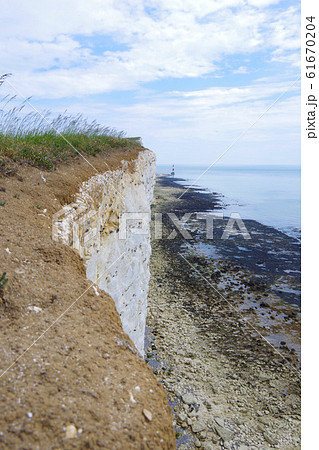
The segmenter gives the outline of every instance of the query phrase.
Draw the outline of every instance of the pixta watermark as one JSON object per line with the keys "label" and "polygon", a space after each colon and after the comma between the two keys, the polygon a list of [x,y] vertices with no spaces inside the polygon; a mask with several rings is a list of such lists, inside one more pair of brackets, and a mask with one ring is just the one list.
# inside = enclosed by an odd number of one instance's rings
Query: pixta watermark
{"label": "pixta watermark", "polygon": [[244,239],[252,239],[239,213],[234,212],[224,217],[224,212],[208,212],[179,214],[175,212],[162,213],[138,212],[124,212],[110,224],[105,217],[106,224],[103,223],[103,215],[86,208],[77,209],[75,204],[62,209],[53,216],[52,237],[54,241],[62,241],[66,244],[77,248],[86,247],[90,245],[98,249],[104,236],[114,233],[119,240],[124,240],[134,235],[150,235],[150,222],[154,221],[153,234],[153,238],[157,240],[164,239],[172,240],[178,237],[187,240],[193,239],[200,228],[202,236],[208,240],[215,240],[215,225],[218,220],[219,238],[224,240],[234,236],[239,236]]}

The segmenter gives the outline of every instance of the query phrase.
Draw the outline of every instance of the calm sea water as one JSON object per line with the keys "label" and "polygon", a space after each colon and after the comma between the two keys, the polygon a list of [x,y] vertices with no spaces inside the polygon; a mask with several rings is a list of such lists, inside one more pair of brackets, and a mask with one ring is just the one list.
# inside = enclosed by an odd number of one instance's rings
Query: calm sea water
{"label": "calm sea water", "polygon": [[[202,174],[208,167],[195,167],[180,165],[175,165],[176,178],[181,178],[185,179],[184,185],[190,185],[196,181],[196,186],[223,195],[222,199],[225,207],[224,212],[225,217],[232,212],[238,212],[243,219],[252,219],[276,228],[294,237],[300,237],[301,217],[300,167],[286,166],[215,166],[203,175]],[[171,173],[171,165],[157,165],[157,174]]]}

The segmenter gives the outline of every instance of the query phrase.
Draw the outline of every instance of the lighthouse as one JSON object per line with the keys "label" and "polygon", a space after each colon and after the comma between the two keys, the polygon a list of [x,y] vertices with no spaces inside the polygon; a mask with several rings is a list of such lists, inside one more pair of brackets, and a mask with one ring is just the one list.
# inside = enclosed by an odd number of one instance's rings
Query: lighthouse
{"label": "lighthouse", "polygon": [[171,176],[174,176],[175,175],[174,166],[173,164],[172,167]]}

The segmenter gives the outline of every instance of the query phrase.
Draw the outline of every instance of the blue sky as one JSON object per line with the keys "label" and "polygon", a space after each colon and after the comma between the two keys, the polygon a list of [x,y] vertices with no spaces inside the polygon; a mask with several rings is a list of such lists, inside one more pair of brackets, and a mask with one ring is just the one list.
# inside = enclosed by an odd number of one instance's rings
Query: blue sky
{"label": "blue sky", "polygon": [[299,34],[300,6],[299,1],[259,0],[91,0],[20,1],[13,0],[2,5],[0,37],[0,73],[12,72],[11,85],[1,87],[3,95],[16,89],[26,97],[32,96],[31,102],[36,108],[81,113],[106,125],[126,131],[128,135],[142,137],[144,145],[155,151],[159,163],[210,165],[245,130],[282,94],[287,91],[227,153],[218,164],[300,164],[300,82],[296,81],[300,74],[300,38]]}

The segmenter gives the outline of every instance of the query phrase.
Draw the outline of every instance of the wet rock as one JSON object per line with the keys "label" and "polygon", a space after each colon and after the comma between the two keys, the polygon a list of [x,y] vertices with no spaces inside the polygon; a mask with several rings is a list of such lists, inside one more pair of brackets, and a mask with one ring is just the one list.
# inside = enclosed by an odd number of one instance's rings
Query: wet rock
{"label": "wet rock", "polygon": [[247,284],[253,289],[256,290],[263,290],[267,288],[267,285],[265,281],[262,277],[256,276],[252,276],[254,277],[251,277]]}
{"label": "wet rock", "polygon": [[261,302],[260,305],[260,307],[265,308],[269,308],[270,307],[268,303],[265,302]]}

